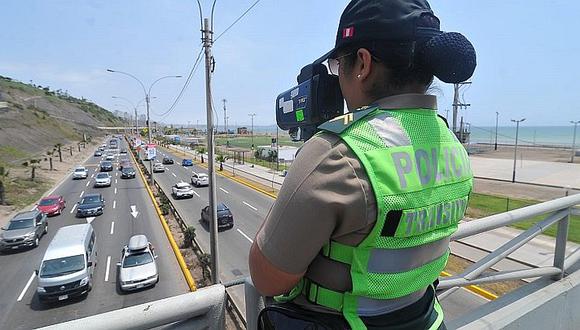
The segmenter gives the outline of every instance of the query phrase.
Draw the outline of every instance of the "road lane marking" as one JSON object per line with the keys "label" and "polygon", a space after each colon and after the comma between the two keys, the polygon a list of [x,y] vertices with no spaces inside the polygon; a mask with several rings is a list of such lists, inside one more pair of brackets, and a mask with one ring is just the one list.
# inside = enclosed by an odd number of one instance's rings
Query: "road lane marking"
{"label": "road lane marking", "polygon": [[116,178],[118,176],[118,172],[116,172],[115,174]]}
{"label": "road lane marking", "polygon": [[249,237],[243,232],[239,229],[236,230],[243,236],[251,243],[253,243],[253,240]]}
{"label": "road lane marking", "polygon": [[108,256],[107,259],[106,269],[105,278],[105,282],[108,282],[109,278],[110,267],[111,257],[112,256]]}
{"label": "road lane marking", "polygon": [[113,222],[112,220],[111,225],[110,235],[113,235],[114,233],[114,220]]}
{"label": "road lane marking", "polygon": [[178,177],[172,172],[171,174],[175,177]]}
{"label": "road lane marking", "polygon": [[25,294],[30,286],[36,275],[35,272],[33,272],[26,285],[22,291],[17,299],[17,302],[20,302],[23,298]]}
{"label": "road lane marking", "polygon": [[117,194],[117,189],[115,186],[114,190],[114,194]]}
{"label": "road lane marking", "polygon": [[98,168],[95,168],[95,172],[99,171],[98,170]]}
{"label": "road lane marking", "polygon": [[95,174],[93,174],[92,173],[91,178],[94,178]]}
{"label": "road lane marking", "polygon": [[200,195],[195,191],[192,192],[198,197],[200,197]]}
{"label": "road lane marking", "polygon": [[226,190],[220,187],[219,189],[223,191],[224,193],[228,194],[230,193]]}
{"label": "road lane marking", "polygon": [[258,209],[253,206],[244,201],[243,200],[243,204],[244,204],[249,207],[255,211],[258,211],[256,210]]}
{"label": "road lane marking", "polygon": [[86,187],[88,187],[91,181],[88,181],[86,185]]}
{"label": "road lane marking", "polygon": [[113,203],[113,209],[117,208],[116,207],[116,200],[114,200]]}
{"label": "road lane marking", "polygon": [[83,194],[84,196],[84,191],[82,191],[79,196],[79,198],[82,198]]}
{"label": "road lane marking", "polygon": [[72,214],[75,210],[77,206],[77,204],[74,204],[73,207],[70,212]]}
{"label": "road lane marking", "polygon": [[115,184],[119,183],[118,182],[117,178],[116,180],[115,178]]}

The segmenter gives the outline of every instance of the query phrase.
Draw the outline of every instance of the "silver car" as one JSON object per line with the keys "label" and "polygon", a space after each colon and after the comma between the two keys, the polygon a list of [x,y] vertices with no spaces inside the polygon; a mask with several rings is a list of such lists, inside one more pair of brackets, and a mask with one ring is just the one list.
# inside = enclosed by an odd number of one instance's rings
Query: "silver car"
{"label": "silver car", "polygon": [[153,166],[153,172],[157,173],[158,172],[165,172],[165,168],[163,164],[158,162],[156,162]]}
{"label": "silver car", "polygon": [[94,187],[107,187],[111,186],[111,177],[108,173],[104,172],[99,172],[95,177]]}
{"label": "silver car", "polygon": [[73,179],[86,179],[88,176],[88,171],[86,168],[82,166],[79,166],[75,168],[73,174]]}
{"label": "silver car", "polygon": [[47,233],[48,230],[47,215],[36,209],[35,210],[19,213],[11,219],[6,228],[2,228],[3,230],[0,234],[0,251],[9,250],[15,250],[24,247],[38,247],[40,238]]}
{"label": "silver car", "polygon": [[180,182],[175,184],[172,188],[172,194],[176,199],[181,198],[192,198],[194,193],[191,185],[185,182]]}
{"label": "silver car", "polygon": [[198,187],[203,186],[208,186],[209,184],[209,182],[208,175],[204,173],[198,173],[194,172],[191,178],[191,182],[194,186]]}
{"label": "silver car", "polygon": [[150,286],[154,286],[159,280],[158,268],[156,262],[157,256],[152,245],[145,235],[135,235],[130,238],[128,245],[123,248],[120,262],[116,264],[119,268],[118,275],[121,290],[126,291],[136,290]]}

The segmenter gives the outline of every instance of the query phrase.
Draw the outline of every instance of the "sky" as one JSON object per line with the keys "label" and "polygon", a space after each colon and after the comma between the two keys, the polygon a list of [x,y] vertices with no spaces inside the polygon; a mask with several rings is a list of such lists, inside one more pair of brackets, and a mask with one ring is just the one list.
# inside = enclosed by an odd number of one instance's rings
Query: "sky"
{"label": "sky", "polygon": [[[0,31],[0,75],[57,89],[68,90],[71,95],[86,98],[110,110],[127,111],[128,102],[111,97],[118,96],[128,99],[135,104],[144,98],[144,91],[136,81],[120,74],[108,73],[106,69],[121,70],[137,77],[148,87],[158,78],[169,75],[188,75],[201,48],[200,15],[195,0],[4,0],[2,4],[2,27]],[[470,86],[463,91],[463,99],[472,106],[459,113],[474,126],[495,126],[495,111],[499,112],[500,126],[510,126],[510,119],[527,118],[525,124],[531,126],[566,126],[572,120],[580,120],[580,109],[577,94],[580,89],[580,67],[577,60],[579,53],[577,14],[580,10],[580,1],[512,0],[508,1],[434,0],[429,3],[441,21],[443,30],[460,32],[467,36],[477,49],[478,65]],[[294,86],[300,69],[333,47],[340,14],[348,2],[344,0],[261,0],[248,14],[214,43],[215,70],[212,78],[213,98],[219,124],[223,124],[223,99],[227,99],[228,126],[250,125],[250,113],[255,113],[254,125],[271,125],[275,123],[275,101],[278,94]],[[202,62],[180,101],[168,115],[159,117],[168,110],[182,88],[186,78],[161,80],[152,89],[151,117],[153,121],[189,125],[204,124],[206,116],[204,67]],[[256,0],[217,0],[214,16],[214,35],[219,35]],[[453,85],[436,82],[432,92],[438,96],[439,112],[452,108]],[[212,0],[201,0],[204,18],[210,16]],[[143,105],[138,111],[145,113]]]}

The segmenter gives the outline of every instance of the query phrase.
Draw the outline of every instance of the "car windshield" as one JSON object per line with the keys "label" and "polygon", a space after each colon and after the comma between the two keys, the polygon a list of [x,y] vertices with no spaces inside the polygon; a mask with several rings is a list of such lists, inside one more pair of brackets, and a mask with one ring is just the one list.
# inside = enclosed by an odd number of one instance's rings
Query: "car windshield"
{"label": "car windshield", "polygon": [[43,199],[39,202],[39,206],[48,206],[56,204],[58,201],[58,199]]}
{"label": "car windshield", "polygon": [[190,187],[190,185],[186,183],[180,183],[175,186],[179,189],[189,189]]}
{"label": "car windshield", "polygon": [[86,170],[83,168],[79,168],[75,169],[75,172],[83,172]]}
{"label": "car windshield", "polygon": [[227,206],[226,206],[223,204],[218,204],[217,207],[217,211],[224,211],[228,210]]}
{"label": "car windshield", "polygon": [[135,170],[131,167],[124,167],[122,170],[122,172],[126,172],[125,173],[134,171]]}
{"label": "car windshield", "polygon": [[110,162],[104,162],[103,161],[102,166],[112,166],[112,163]]}
{"label": "car windshield", "polygon": [[40,277],[55,277],[64,275],[69,274],[83,270],[85,266],[85,260],[83,255],[76,255],[72,256],[49,260],[43,261],[40,271]]}
{"label": "car windshield", "polygon": [[101,173],[97,174],[96,178],[99,179],[104,179],[108,178],[108,175],[105,173]]}
{"label": "car windshield", "polygon": [[86,196],[81,200],[80,204],[91,204],[100,202],[100,200],[99,196]]}
{"label": "car windshield", "polygon": [[32,219],[23,219],[19,220],[11,220],[7,229],[8,230],[16,230],[21,229],[30,228],[34,226],[34,220]]}
{"label": "car windshield", "polygon": [[128,268],[146,264],[150,263],[154,260],[153,259],[150,253],[146,251],[146,252],[132,254],[126,257],[125,258],[123,262],[123,268]]}

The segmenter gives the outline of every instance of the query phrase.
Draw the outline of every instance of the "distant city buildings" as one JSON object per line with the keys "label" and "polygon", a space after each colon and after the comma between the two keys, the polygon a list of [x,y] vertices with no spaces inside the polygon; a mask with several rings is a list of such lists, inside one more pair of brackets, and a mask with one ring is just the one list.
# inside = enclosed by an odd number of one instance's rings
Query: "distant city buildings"
{"label": "distant city buildings", "polygon": [[247,127],[238,127],[237,130],[237,134],[242,135],[246,135],[250,134],[249,129],[248,131]]}

